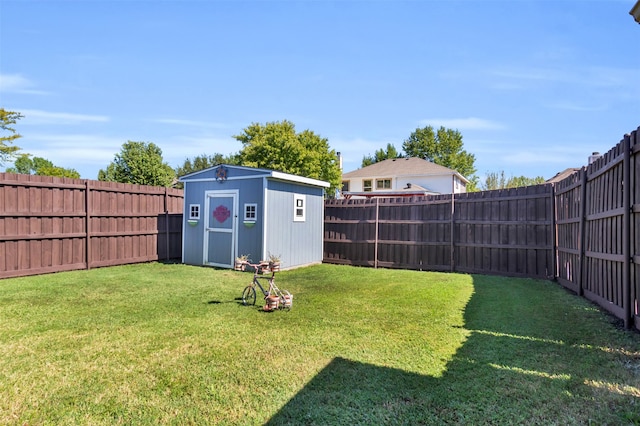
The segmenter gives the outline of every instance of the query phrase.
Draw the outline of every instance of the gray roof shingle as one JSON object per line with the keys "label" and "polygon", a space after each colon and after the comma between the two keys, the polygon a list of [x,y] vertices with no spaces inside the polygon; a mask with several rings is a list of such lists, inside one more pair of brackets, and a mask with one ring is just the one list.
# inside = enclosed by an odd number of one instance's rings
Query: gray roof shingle
{"label": "gray roof shingle", "polygon": [[388,159],[373,164],[347,173],[343,173],[343,179],[370,177],[403,176],[428,175],[449,175],[456,174],[466,182],[469,181],[454,170],[448,168],[417,157]]}

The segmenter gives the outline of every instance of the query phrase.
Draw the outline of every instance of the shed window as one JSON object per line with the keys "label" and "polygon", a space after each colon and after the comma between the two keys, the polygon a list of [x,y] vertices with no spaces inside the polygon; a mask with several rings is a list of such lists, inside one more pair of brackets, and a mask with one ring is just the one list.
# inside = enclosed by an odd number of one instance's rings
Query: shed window
{"label": "shed window", "polygon": [[349,190],[349,185],[350,181],[343,181],[342,184],[342,191],[344,192],[348,192]]}
{"label": "shed window", "polygon": [[299,194],[294,194],[294,222],[304,222],[305,220],[306,204],[305,195]]}
{"label": "shed window", "polygon": [[189,209],[189,219],[200,219],[200,205],[198,204],[190,204]]}
{"label": "shed window", "polygon": [[363,191],[366,192],[371,192],[372,190],[372,180],[364,180],[363,183]]}
{"label": "shed window", "polygon": [[247,222],[256,222],[257,218],[257,204],[255,203],[248,203],[244,204],[244,221]]}

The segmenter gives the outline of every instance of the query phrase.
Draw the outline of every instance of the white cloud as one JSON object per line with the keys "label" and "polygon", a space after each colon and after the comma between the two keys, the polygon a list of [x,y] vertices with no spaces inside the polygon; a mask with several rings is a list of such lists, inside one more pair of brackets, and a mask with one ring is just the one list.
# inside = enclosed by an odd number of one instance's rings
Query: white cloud
{"label": "white cloud", "polygon": [[488,74],[500,78],[493,87],[512,88],[526,88],[522,83],[528,82],[559,83],[597,88],[608,88],[615,87],[634,88],[637,77],[640,73],[640,68],[623,68],[592,66],[580,66],[582,67],[553,68],[531,67],[526,68],[518,67],[508,67],[490,70]]}
{"label": "white cloud", "polygon": [[110,117],[99,115],[92,115],[61,112],[51,112],[39,110],[33,110],[28,109],[24,110],[19,110],[24,117],[21,122],[21,124],[30,125],[53,124],[62,124],[66,125],[75,124],[79,124],[87,122],[108,122]]}
{"label": "white cloud", "polygon": [[169,163],[172,167],[181,166],[187,158],[193,158],[200,155],[213,155],[217,153],[228,155],[237,152],[241,149],[241,144],[234,139],[215,136],[204,136],[198,137],[184,136],[178,138],[159,140],[155,142],[162,150],[164,160]]}
{"label": "white cloud", "polygon": [[330,148],[341,154],[343,159],[343,171],[348,172],[360,168],[364,155],[372,155],[377,149],[386,148],[388,143],[392,143],[398,151],[402,151],[402,142],[398,143],[388,140],[369,140],[361,138],[347,139],[334,138],[328,137]]}
{"label": "white cloud", "polygon": [[505,126],[501,123],[484,119],[473,117],[466,118],[454,118],[450,119],[442,118],[433,118],[423,119],[419,121],[420,125],[426,126],[429,125],[437,128],[442,126],[448,128],[460,130],[492,130],[503,129]]}
{"label": "white cloud", "polygon": [[536,68],[532,67],[530,68],[507,68],[490,71],[490,74],[505,79],[521,80],[540,81],[566,81],[570,79],[570,76],[558,69],[544,68]]}
{"label": "white cloud", "polygon": [[153,119],[150,121],[157,123],[163,124],[178,125],[195,127],[212,128],[218,128],[220,129],[229,127],[225,124],[212,122],[192,120],[178,119]]}
{"label": "white cloud", "polygon": [[22,149],[21,153],[27,153],[35,157],[40,157],[48,159],[58,166],[75,169],[80,173],[82,178],[97,179],[98,169],[104,169],[114,158],[115,154],[119,152],[126,139],[102,135],[86,134],[30,134],[18,140],[17,145]]}
{"label": "white cloud", "polygon": [[0,92],[17,93],[28,94],[45,95],[49,94],[48,92],[34,89],[35,84],[31,81],[20,74],[0,74]]}
{"label": "white cloud", "polygon": [[526,149],[515,150],[511,152],[507,152],[503,155],[499,156],[501,163],[513,165],[524,165],[528,166],[534,164],[560,164],[569,165],[572,167],[579,167],[586,164],[591,153],[597,150],[587,145],[583,144],[560,143],[556,145],[548,144],[544,146],[539,146],[536,150]]}
{"label": "white cloud", "polygon": [[553,109],[558,109],[571,111],[582,112],[589,112],[606,111],[608,108],[608,106],[603,104],[599,105],[594,105],[580,104],[575,102],[565,101],[559,101],[546,106]]}
{"label": "white cloud", "polygon": [[521,151],[513,152],[507,155],[502,156],[503,163],[512,165],[523,164],[550,163],[557,163],[555,164],[565,163],[574,156],[567,153],[564,156],[557,153],[552,153],[547,150],[541,150],[539,151]]}

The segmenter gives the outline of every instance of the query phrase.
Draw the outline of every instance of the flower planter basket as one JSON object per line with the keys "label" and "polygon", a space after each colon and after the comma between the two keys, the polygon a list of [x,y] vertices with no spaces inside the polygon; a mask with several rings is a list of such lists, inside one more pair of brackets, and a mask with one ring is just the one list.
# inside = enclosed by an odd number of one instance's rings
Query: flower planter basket
{"label": "flower planter basket", "polygon": [[263,311],[271,311],[275,310],[279,308],[279,297],[274,295],[271,295],[266,298],[266,304],[263,309],[265,310]]}

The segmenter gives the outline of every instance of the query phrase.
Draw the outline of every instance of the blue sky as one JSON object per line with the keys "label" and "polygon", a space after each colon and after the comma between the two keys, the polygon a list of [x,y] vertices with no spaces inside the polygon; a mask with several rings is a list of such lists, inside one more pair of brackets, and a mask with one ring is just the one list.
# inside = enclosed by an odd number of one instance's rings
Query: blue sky
{"label": "blue sky", "polygon": [[299,131],[309,129],[329,140],[330,147],[343,154],[345,172],[359,168],[362,157],[392,142],[398,149],[414,129],[428,125],[459,129],[466,150],[476,155],[477,175],[504,170],[507,176],[549,177],[568,167],[581,167],[593,151],[605,152],[640,125],[640,27],[629,13],[636,0],[350,1],[127,1],[0,0],[0,107],[24,114],[16,129],[24,136],[15,142],[24,151],[79,171],[83,178],[95,179],[128,140],[152,142],[162,148],[164,158],[173,168],[198,155],[238,152],[242,145],[233,138],[250,124],[290,119]]}

